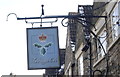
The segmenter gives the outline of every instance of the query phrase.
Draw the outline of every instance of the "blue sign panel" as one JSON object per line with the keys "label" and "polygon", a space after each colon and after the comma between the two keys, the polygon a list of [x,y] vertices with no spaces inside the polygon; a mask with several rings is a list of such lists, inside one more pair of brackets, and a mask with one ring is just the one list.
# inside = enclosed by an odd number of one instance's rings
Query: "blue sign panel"
{"label": "blue sign panel", "polygon": [[41,27],[39,28],[27,28],[27,44],[28,60],[28,67],[29,71],[31,69],[39,69],[54,68],[58,68],[60,67],[59,52],[59,47],[58,32],[58,27]]}

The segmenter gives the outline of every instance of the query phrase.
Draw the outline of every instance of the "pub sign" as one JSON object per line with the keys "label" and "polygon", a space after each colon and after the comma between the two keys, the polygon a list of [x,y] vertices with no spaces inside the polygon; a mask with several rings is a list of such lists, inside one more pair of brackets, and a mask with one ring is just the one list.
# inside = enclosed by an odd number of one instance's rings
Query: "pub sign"
{"label": "pub sign", "polygon": [[40,27],[38,28],[27,28],[27,49],[28,65],[28,70],[37,69],[55,68],[59,68],[60,67],[59,52],[59,47],[58,32],[58,27]]}

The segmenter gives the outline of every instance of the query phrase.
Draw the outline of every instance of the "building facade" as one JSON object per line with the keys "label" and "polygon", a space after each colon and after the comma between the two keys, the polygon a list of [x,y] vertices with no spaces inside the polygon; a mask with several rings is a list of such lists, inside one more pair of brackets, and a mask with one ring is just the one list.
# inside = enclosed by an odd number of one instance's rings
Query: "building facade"
{"label": "building facade", "polygon": [[[109,77],[110,75],[112,76],[119,77],[120,75],[120,0],[94,0],[93,6],[89,5],[79,5],[78,8],[78,13],[74,13],[72,12],[68,14],[79,14],[82,16],[87,16],[84,18],[69,19],[68,22],[67,38],[66,49],[65,63],[64,74],[71,77],[72,76],[78,75],[82,77],[83,76],[89,75],[90,77],[99,75]],[[97,17],[92,17],[94,16],[99,16]],[[88,16],[90,17],[87,17]],[[103,16],[105,17],[102,17]]]}
{"label": "building facade", "polygon": [[[94,42],[93,49],[92,47],[93,52],[93,56],[94,58],[92,66],[93,64],[93,70],[99,70],[99,72],[96,71],[92,73],[97,74],[99,74],[97,73],[104,75],[113,75],[117,77],[120,76],[120,58],[119,60],[120,56],[120,28],[119,24],[120,14],[120,1],[118,0],[108,0],[104,2],[102,2],[103,3],[99,6],[103,6],[104,7],[100,7],[98,6],[99,8],[93,11],[93,14],[97,15],[106,16],[108,17],[106,18],[99,18],[95,21],[94,19],[96,29],[97,29],[96,31],[92,29],[92,30],[95,34],[97,37],[92,36]],[[98,10],[101,10],[101,14],[100,11],[98,14]],[[96,7],[93,8],[93,9],[97,7],[97,4],[96,6]],[[97,2],[93,3],[96,4],[96,3]],[[98,2],[100,3],[102,3],[100,2]]]}
{"label": "building facade", "polygon": [[[64,73],[66,76],[74,74],[73,73],[73,69],[75,69],[75,60],[74,55],[75,49],[76,39],[76,35],[77,23],[76,19],[69,19],[68,22],[67,33],[66,46],[65,60],[65,64]],[[74,12],[70,12],[69,15],[76,15],[79,13]]]}

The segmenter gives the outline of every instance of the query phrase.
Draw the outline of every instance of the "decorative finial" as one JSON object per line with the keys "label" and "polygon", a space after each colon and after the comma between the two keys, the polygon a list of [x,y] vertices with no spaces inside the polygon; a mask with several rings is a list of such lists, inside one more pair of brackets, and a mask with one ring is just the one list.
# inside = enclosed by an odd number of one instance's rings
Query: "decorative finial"
{"label": "decorative finial", "polygon": [[44,8],[43,10],[44,5],[41,5],[42,9],[42,15],[44,15]]}

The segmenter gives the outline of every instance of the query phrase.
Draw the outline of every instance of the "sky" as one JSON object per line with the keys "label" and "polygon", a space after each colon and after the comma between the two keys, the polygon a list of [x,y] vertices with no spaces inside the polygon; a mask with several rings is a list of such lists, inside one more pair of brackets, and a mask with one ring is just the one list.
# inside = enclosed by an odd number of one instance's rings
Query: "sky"
{"label": "sky", "polygon": [[[7,15],[11,13],[15,13],[17,16],[18,17],[39,17],[41,14],[41,5],[44,4],[44,10],[45,16],[56,15],[67,15],[69,11],[70,12],[77,12],[78,5],[89,5],[93,3],[93,0],[0,0],[0,76],[3,75],[8,75],[12,72],[13,74],[20,75],[40,75],[44,73],[44,70],[41,69],[37,70],[27,70],[27,47],[26,32],[26,28],[31,28],[32,26],[31,24],[26,24],[24,20],[17,20],[15,15],[11,14],[8,18],[8,21],[6,21],[7,17]],[[60,48],[65,48],[66,40],[66,29],[68,28],[63,27],[60,22],[61,22],[61,19],[58,19],[58,22],[52,24],[54,25],[51,26],[58,26],[59,28],[59,42]],[[43,27],[49,27],[52,25],[50,24],[43,24]],[[33,26],[36,27],[37,27],[41,24],[34,24]],[[46,21],[50,21],[55,19],[50,19]],[[41,21],[39,20],[33,20],[36,21]]]}

